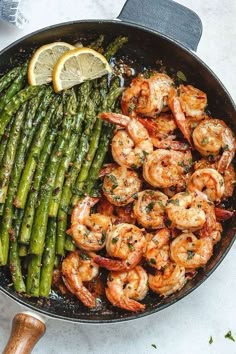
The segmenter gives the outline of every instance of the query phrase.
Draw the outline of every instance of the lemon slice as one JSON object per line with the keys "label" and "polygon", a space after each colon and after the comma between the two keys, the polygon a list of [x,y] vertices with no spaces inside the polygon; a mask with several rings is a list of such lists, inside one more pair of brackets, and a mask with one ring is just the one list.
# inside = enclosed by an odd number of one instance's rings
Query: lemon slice
{"label": "lemon slice", "polygon": [[75,47],[67,43],[63,42],[55,42],[43,46],[37,49],[30,61],[28,68],[28,80],[30,85],[38,85],[45,84],[52,81],[52,75],[53,69],[55,64],[62,55],[66,52],[75,48]]}
{"label": "lemon slice", "polygon": [[66,53],[61,56],[55,66],[53,72],[53,82],[54,90],[57,92],[61,91],[61,90],[70,88],[87,80],[92,80],[98,78],[111,72],[112,70],[109,64],[104,56],[94,50],[89,48],[84,47],[82,48],[77,48]]}

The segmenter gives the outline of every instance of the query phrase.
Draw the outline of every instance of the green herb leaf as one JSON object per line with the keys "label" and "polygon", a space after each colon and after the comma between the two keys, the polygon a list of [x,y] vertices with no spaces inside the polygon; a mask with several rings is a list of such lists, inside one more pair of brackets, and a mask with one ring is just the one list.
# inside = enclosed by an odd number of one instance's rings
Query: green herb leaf
{"label": "green herb leaf", "polygon": [[113,239],[112,237],[112,244],[116,244],[118,241],[118,237],[114,237]]}
{"label": "green herb leaf", "polygon": [[187,80],[186,76],[185,75],[182,71],[178,71],[177,74],[178,79],[180,79],[182,81],[186,82]]}
{"label": "green herb leaf", "polygon": [[111,174],[108,176],[112,183],[112,190],[118,187],[118,182],[116,177],[112,174]]}
{"label": "green herb leaf", "polygon": [[152,202],[149,203],[146,207],[147,208],[145,208],[147,213],[149,213],[152,209],[153,211],[153,208],[155,204],[156,203],[152,201]]}
{"label": "green herb leaf", "polygon": [[195,253],[193,251],[189,251],[188,249],[187,254],[187,260],[191,260],[193,257]]}
{"label": "green herb leaf", "polygon": [[156,260],[153,258],[152,257],[149,261],[150,264],[152,264],[156,265]]}
{"label": "green herb leaf", "polygon": [[229,149],[229,145],[227,143],[226,145],[222,147],[223,151],[228,151]]}
{"label": "green herb leaf", "polygon": [[171,203],[175,205],[179,206],[179,199],[172,199],[167,202],[170,203]]}
{"label": "green herb leaf", "polygon": [[227,335],[226,333],[224,337],[235,342],[235,339],[232,334],[231,331],[228,331]]}
{"label": "green herb leaf", "polygon": [[207,137],[204,137],[201,142],[201,143],[203,146],[207,145],[209,140],[208,139]]}
{"label": "green herb leaf", "polygon": [[157,349],[157,346],[155,344],[151,344],[152,347],[156,349]]}
{"label": "green herb leaf", "polygon": [[213,339],[211,335],[209,341],[209,344],[212,344],[213,343]]}

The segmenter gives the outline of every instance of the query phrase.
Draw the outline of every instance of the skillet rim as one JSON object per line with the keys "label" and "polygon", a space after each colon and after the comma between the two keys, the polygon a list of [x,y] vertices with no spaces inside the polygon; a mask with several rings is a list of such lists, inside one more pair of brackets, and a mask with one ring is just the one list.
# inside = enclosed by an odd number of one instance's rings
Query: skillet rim
{"label": "skillet rim", "polygon": [[[229,244],[224,252],[216,263],[207,274],[204,274],[201,279],[195,285],[180,296],[177,296],[167,304],[163,304],[156,308],[142,312],[130,315],[129,317],[124,317],[112,319],[78,319],[50,313],[47,311],[24,302],[23,298],[19,298],[15,295],[10,293],[7,289],[0,284],[0,291],[16,302],[40,314],[52,319],[59,319],[64,321],[76,323],[93,324],[121,323],[141,318],[158,312],[174,304],[182,299],[192,292],[197,288],[212,274],[225,258],[236,239],[236,232],[235,232]],[[212,77],[216,80],[223,90],[230,102],[236,114],[236,106],[230,94],[224,85],[214,72],[210,68],[197,54],[178,41],[175,40],[166,35],[159,32],[135,23],[118,19],[110,20],[88,19],[90,20],[80,20],[63,22],[45,27],[30,33],[18,39],[0,51],[0,60],[2,54],[3,54],[26,39],[43,32],[65,26],[81,23],[89,23],[102,24],[104,23],[114,25],[124,25],[135,29],[139,29],[144,32],[156,35],[169,42],[174,46],[180,47],[183,51],[188,53],[195,60],[206,70],[210,73]]]}

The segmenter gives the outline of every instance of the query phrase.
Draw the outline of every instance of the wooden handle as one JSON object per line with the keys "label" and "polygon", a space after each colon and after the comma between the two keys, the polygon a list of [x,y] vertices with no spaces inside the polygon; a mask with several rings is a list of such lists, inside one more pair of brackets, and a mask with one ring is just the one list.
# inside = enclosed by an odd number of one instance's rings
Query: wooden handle
{"label": "wooden handle", "polygon": [[17,314],[14,318],[13,317],[11,334],[7,344],[2,354],[30,354],[33,348],[38,341],[44,334],[46,330],[46,326],[42,319],[40,319],[37,315],[26,312]]}

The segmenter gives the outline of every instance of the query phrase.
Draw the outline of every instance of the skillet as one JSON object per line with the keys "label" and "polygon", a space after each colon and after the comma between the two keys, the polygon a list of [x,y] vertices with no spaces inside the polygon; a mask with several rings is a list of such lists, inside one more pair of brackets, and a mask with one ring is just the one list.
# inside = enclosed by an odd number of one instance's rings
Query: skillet
{"label": "skillet", "polygon": [[[196,49],[202,33],[202,25],[198,16],[188,9],[170,0],[128,0],[116,20],[107,21],[101,20],[67,22],[49,27],[33,33],[15,42],[0,53],[0,69],[1,73],[22,61],[32,53],[33,49],[47,43],[60,40],[73,43],[80,40],[85,44],[96,38],[100,34],[104,34],[108,43],[118,35],[128,36],[129,40],[119,53],[118,57],[127,57],[134,62],[138,69],[145,66],[156,67],[156,60],[162,60],[166,67],[176,72],[181,71],[186,75],[188,82],[207,93],[209,106],[212,116],[224,120],[236,132],[236,108],[229,94],[217,77],[194,53]],[[146,308],[144,312],[138,314],[117,309],[105,302],[100,310],[90,310],[86,308],[77,301],[73,299],[69,301],[53,293],[48,301],[38,300],[34,298],[27,298],[15,293],[11,285],[10,275],[7,268],[0,268],[0,290],[19,303],[42,315],[74,322],[87,323],[107,323],[125,321],[148,315],[161,310],[183,298],[197,287],[213,272],[223,259],[229,250],[235,239],[235,219],[224,223],[224,231],[222,239],[214,249],[214,254],[205,267],[198,272],[197,276],[188,282],[182,290],[164,299],[152,294],[148,295],[145,299]],[[25,331],[27,319],[22,315],[14,322],[15,328],[24,321],[24,326],[19,328]],[[30,325],[40,327],[38,320],[34,320]],[[229,205],[235,207],[235,201],[233,197]],[[39,335],[44,332],[43,326]],[[4,351],[9,354],[15,351]]]}

